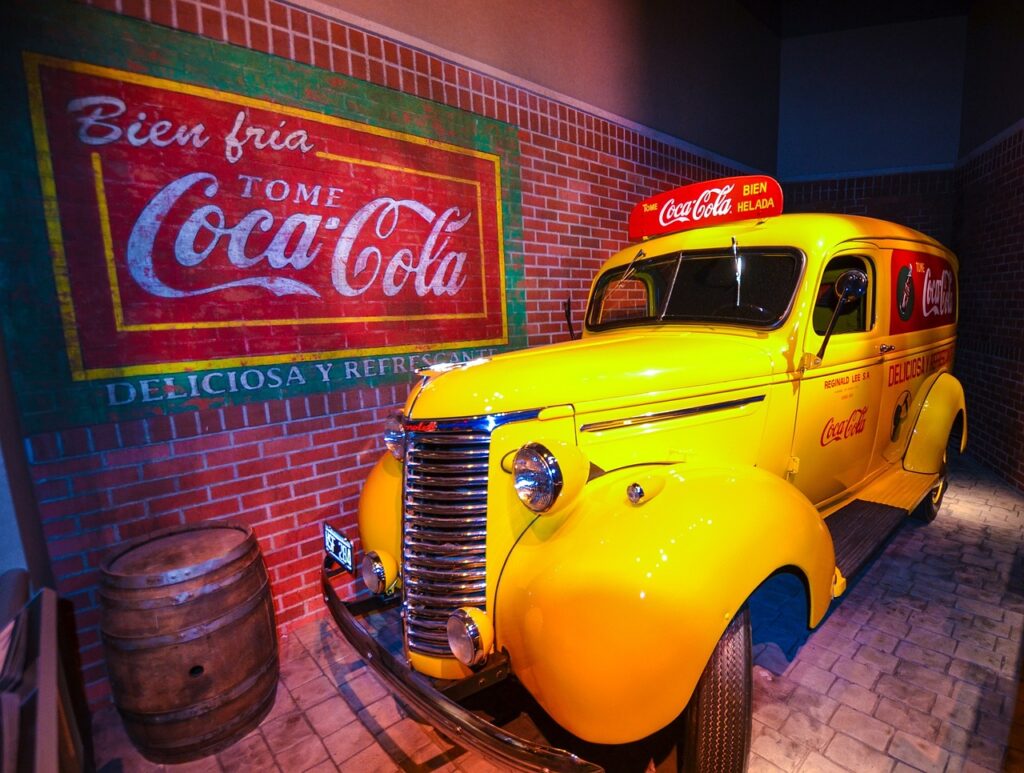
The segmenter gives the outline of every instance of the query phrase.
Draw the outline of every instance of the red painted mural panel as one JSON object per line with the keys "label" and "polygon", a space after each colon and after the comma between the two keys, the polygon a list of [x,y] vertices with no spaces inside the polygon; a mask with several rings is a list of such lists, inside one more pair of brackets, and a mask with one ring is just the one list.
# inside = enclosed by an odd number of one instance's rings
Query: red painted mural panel
{"label": "red painted mural panel", "polygon": [[499,159],[491,154],[230,93],[91,65],[26,55],[41,175],[49,206],[47,219],[69,359],[76,380],[207,368],[314,360],[359,354],[507,343]]}

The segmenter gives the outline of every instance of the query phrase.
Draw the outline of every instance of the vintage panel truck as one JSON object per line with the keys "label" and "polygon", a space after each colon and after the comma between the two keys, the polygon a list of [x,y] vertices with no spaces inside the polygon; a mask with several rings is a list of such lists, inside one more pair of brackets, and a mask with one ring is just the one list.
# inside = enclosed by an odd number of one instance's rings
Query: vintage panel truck
{"label": "vintage panel truck", "polygon": [[[859,567],[908,514],[934,518],[946,486],[946,454],[951,432],[963,451],[966,434],[964,391],[951,372],[957,323],[957,259],[935,240],[908,228],[874,219],[828,214],[781,214],[782,188],[769,177],[749,176],[688,185],[639,203],[629,219],[633,245],[610,258],[593,282],[581,339],[423,371],[403,409],[383,430],[387,450],[366,481],[360,500],[361,574],[370,591],[401,603],[403,652],[396,656],[381,647],[339,599],[325,570],[326,601],[347,638],[408,704],[456,741],[520,770],[596,769],[577,755],[524,741],[480,719],[449,697],[501,678],[516,679],[558,724],[586,742],[623,745],[656,732],[678,718],[681,766],[694,772],[743,770],[750,735],[750,594],[776,572],[794,573],[806,588],[810,627],[817,625]],[[345,539],[330,530],[336,553]]]}

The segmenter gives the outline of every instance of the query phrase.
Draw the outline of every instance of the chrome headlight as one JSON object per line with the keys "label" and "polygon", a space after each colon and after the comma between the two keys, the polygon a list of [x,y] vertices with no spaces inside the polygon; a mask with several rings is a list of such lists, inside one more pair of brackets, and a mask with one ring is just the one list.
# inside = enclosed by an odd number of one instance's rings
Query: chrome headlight
{"label": "chrome headlight", "polygon": [[552,453],[544,446],[538,443],[530,443],[520,448],[513,461],[513,484],[519,498],[532,511],[542,513],[550,509],[557,499],[563,487],[563,476],[557,461]]}
{"label": "chrome headlight", "polygon": [[406,441],[405,430],[400,415],[396,414],[388,417],[385,423],[384,431],[383,435],[385,444],[388,450],[398,461],[404,460]]}

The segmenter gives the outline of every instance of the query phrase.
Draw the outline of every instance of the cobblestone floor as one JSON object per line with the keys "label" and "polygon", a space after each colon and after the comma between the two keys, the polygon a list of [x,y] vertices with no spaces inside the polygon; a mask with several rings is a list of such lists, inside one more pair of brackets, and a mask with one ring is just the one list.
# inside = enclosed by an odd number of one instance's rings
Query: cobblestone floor
{"label": "cobblestone floor", "polygon": [[[764,589],[752,605],[756,662],[753,730],[750,771],[883,771],[1000,771],[1009,744],[1005,770],[1024,770],[1023,733],[1010,731],[1017,702],[1024,607],[1024,495],[1005,487],[989,473],[967,462],[955,465],[942,511],[932,524],[905,523],[813,634],[803,628],[806,611],[795,598],[796,587],[782,578]],[[452,746],[409,716],[326,621],[299,629],[282,641],[282,674],[275,705],[260,727],[220,754],[188,765],[160,766],[146,762],[131,745],[112,706],[93,717],[97,765],[102,773],[121,771],[468,771],[495,770],[480,757]]]}

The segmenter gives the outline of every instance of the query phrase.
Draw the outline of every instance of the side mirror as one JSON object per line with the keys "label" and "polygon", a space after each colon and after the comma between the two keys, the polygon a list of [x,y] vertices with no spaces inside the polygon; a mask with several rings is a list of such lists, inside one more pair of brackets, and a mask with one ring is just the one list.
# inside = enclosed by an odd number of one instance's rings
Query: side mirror
{"label": "side mirror", "polygon": [[837,304],[827,327],[824,338],[815,360],[814,364],[818,365],[822,361],[829,341],[832,334],[840,313],[845,305],[851,301],[862,298],[866,293],[868,285],[868,278],[865,272],[859,269],[850,269],[840,275],[834,284],[834,290],[838,298]]}
{"label": "side mirror", "polygon": [[860,298],[864,296],[867,290],[868,280],[866,273],[858,269],[852,269],[842,273],[835,283],[834,289],[841,305],[854,298]]}

